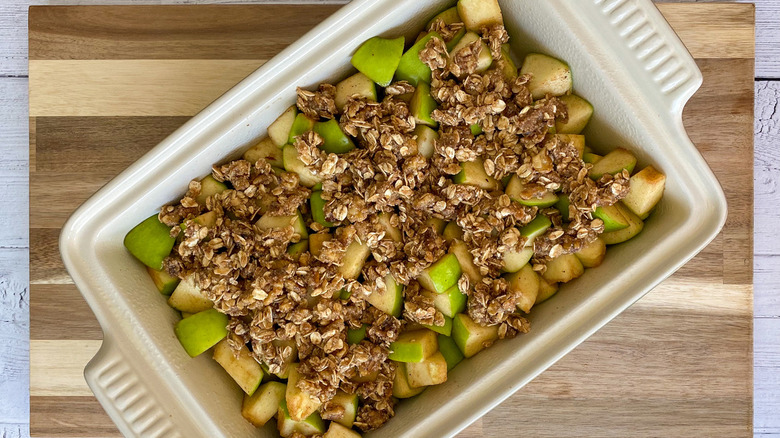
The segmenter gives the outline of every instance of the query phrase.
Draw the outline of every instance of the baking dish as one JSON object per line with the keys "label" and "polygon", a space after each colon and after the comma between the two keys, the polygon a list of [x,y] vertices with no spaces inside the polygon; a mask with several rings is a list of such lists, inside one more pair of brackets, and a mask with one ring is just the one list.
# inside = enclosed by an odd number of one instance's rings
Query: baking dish
{"label": "baking dish", "polygon": [[[446,384],[431,388],[418,397],[400,403],[395,418],[370,437],[452,436],[528,382],[689,260],[717,234],[726,219],[726,200],[715,177],[686,135],[682,123],[682,108],[701,83],[701,74],[685,48],[649,0],[505,0],[501,4],[514,51],[519,55],[538,50],[569,61],[575,76],[575,91],[593,103],[597,111],[585,134],[595,149],[625,146],[637,153],[640,165],[653,164],[668,175],[666,195],[638,238],[610,249],[604,264],[566,287],[555,298],[533,309],[531,334],[500,342],[452,370]],[[455,2],[448,0],[354,0],[205,109],[89,199],[65,224],[60,241],[62,260],[104,329],[104,344],[85,372],[88,384],[125,436],[206,437],[277,436],[273,422],[258,431],[240,416],[240,390],[207,354],[191,360],[180,346],[171,328],[178,317],[156,290],[143,269],[121,245],[126,231],[184,191],[189,181],[208,172],[211,164],[234,158],[265,133],[265,127],[295,100],[295,86],[312,86],[344,77],[350,69],[349,58],[359,44],[373,35],[414,37],[429,17]]]}

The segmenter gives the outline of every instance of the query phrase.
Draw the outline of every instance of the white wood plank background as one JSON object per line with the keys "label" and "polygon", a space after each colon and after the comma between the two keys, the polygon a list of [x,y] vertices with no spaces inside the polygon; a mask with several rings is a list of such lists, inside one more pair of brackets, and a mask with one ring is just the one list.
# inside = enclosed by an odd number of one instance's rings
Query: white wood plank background
{"label": "white wood plank background", "polygon": [[[5,188],[5,204],[0,210],[0,343],[3,347],[0,364],[0,438],[18,438],[29,436],[29,370],[28,221],[27,21],[27,6],[41,4],[102,4],[250,3],[258,0],[0,0],[0,186]],[[754,170],[755,190],[755,298],[754,302],[755,398],[754,430],[756,438],[780,438],[780,225],[780,76],[780,0],[756,0],[757,48],[756,52],[755,154]],[[265,0],[269,2],[288,2],[283,0]],[[706,0],[670,0],[675,1],[710,1]],[[326,0],[307,0],[313,3]]]}

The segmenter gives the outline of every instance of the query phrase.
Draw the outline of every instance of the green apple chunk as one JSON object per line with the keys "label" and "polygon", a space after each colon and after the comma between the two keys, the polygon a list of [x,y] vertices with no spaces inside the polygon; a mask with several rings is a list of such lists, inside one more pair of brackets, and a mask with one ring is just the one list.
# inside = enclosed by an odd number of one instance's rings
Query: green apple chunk
{"label": "green apple chunk", "polygon": [[480,31],[481,27],[497,24],[503,25],[503,19],[501,9],[497,0],[459,0],[457,6],[457,10],[467,29],[474,31]]}
{"label": "green apple chunk", "polygon": [[415,127],[414,133],[417,137],[418,154],[429,159],[434,155],[434,141],[439,138],[439,133],[427,125],[419,124]]}
{"label": "green apple chunk", "polygon": [[255,226],[262,230],[269,230],[291,226],[292,226],[296,234],[300,235],[301,239],[308,239],[308,232],[303,218],[300,212],[293,215],[275,216],[268,213],[262,216],[259,220],[255,222]]}
{"label": "green apple chunk", "polygon": [[453,181],[457,184],[465,184],[475,186],[490,191],[499,189],[499,182],[494,178],[488,175],[485,170],[483,160],[478,157],[475,161],[465,162],[460,163],[461,171],[453,177]]}
{"label": "green apple chunk", "polygon": [[225,338],[215,346],[213,354],[213,359],[221,365],[236,382],[247,395],[253,395],[260,385],[264,376],[264,373],[261,366],[254,358],[246,346],[242,346],[237,357]]}
{"label": "green apple chunk", "polygon": [[466,358],[472,357],[480,351],[493,343],[498,337],[498,325],[485,327],[480,325],[465,313],[457,314],[453,319],[453,324],[452,337],[460,350]]}
{"label": "green apple chunk", "polygon": [[361,438],[360,434],[352,429],[344,426],[335,422],[331,422],[328,430],[323,436],[323,438]]}
{"label": "green apple chunk", "polygon": [[283,402],[286,390],[286,385],[280,382],[272,381],[264,384],[257,389],[251,396],[245,395],[242,406],[242,416],[256,427],[260,427],[266,424],[277,413],[280,403]]}
{"label": "green apple chunk", "polygon": [[455,342],[451,337],[439,334],[438,338],[439,346],[439,351],[444,358],[447,364],[447,371],[450,371],[465,358]]}
{"label": "green apple chunk", "polygon": [[628,227],[628,221],[616,206],[604,206],[597,207],[595,211],[592,213],[593,217],[601,219],[604,223],[604,232],[609,232],[619,230]]}
{"label": "green apple chunk", "polygon": [[335,224],[326,220],[325,217],[324,208],[326,204],[326,201],[322,199],[322,191],[316,191],[311,193],[310,200],[310,206],[313,220],[319,223],[327,228],[335,226]]}
{"label": "green apple chunk", "polygon": [[537,296],[539,292],[539,277],[533,270],[530,264],[527,264],[516,272],[507,276],[508,288],[518,295],[517,307],[524,312],[528,313],[536,301]]}
{"label": "green apple chunk", "polygon": [[407,363],[412,362],[421,362],[435,353],[438,349],[437,334],[427,329],[420,329],[406,332],[399,335],[395,342],[391,343],[389,358],[394,361]]}
{"label": "green apple chunk", "polygon": [[329,233],[321,233],[311,234],[309,236],[309,251],[313,257],[320,257],[323,246],[323,243],[327,241],[332,239],[332,235]]}
{"label": "green apple chunk", "polygon": [[410,398],[419,394],[425,390],[425,387],[410,387],[406,370],[406,364],[402,362],[396,363],[396,368],[393,386],[393,396],[400,399]]}
{"label": "green apple chunk", "polygon": [[337,418],[331,418],[331,420],[345,427],[349,428],[353,425],[357,415],[358,405],[358,394],[352,394],[339,390],[333,398],[329,402],[330,405],[340,406],[344,408],[343,414]]}
{"label": "green apple chunk", "polygon": [[353,56],[351,62],[354,67],[378,84],[383,87],[387,87],[391,82],[402,57],[404,46],[404,38],[400,37],[395,39],[387,39],[379,37],[373,37],[362,44]]}
{"label": "green apple chunk", "polygon": [[546,216],[542,214],[537,214],[533,220],[526,225],[521,228],[520,229],[521,236],[525,237],[530,240],[542,235],[552,225],[552,221]]}
{"label": "green apple chunk", "polygon": [[554,193],[549,191],[540,197],[531,197],[524,193],[525,189],[525,184],[517,175],[513,175],[508,184],[505,191],[508,196],[513,200],[523,205],[534,206],[541,208],[549,207],[555,204],[558,200],[558,196]]}
{"label": "green apple chunk", "polygon": [[227,336],[228,316],[214,309],[208,309],[183,319],[176,323],[174,330],[177,337],[189,356],[196,357],[212,347]]}
{"label": "green apple chunk", "polygon": [[350,98],[362,98],[371,101],[377,101],[376,83],[364,74],[359,72],[338,83],[335,92],[335,103],[338,111],[342,112],[347,103]]}
{"label": "green apple chunk", "polygon": [[481,281],[483,277],[478,267],[473,263],[473,256],[464,242],[460,240],[455,240],[450,244],[449,253],[455,255],[459,263],[462,272],[468,277],[471,284],[473,285]]}
{"label": "green apple chunk", "polygon": [[578,258],[573,254],[563,254],[553,259],[547,263],[547,268],[543,275],[544,279],[549,282],[555,282],[566,283],[581,276],[584,272],[584,267]]}
{"label": "green apple chunk", "polygon": [[313,127],[313,131],[320,135],[323,138],[324,142],[321,148],[328,153],[342,154],[350,151],[355,148],[355,145],[351,139],[343,132],[336,119],[331,119],[324,122],[316,122]]}
{"label": "green apple chunk", "polygon": [[[289,401],[283,399],[278,406],[277,419],[277,427],[281,437],[286,438],[293,436],[296,433],[306,436],[310,436],[324,433],[326,429],[326,425],[319,413],[314,411],[304,419],[298,420],[294,420],[288,409],[288,405]],[[288,381],[287,389],[289,392],[290,384]]]}
{"label": "green apple chunk", "polygon": [[157,213],[146,219],[129,231],[124,240],[124,245],[130,253],[147,266],[156,270],[161,270],[163,259],[169,255],[175,243],[175,239],[170,234],[171,228],[159,221]]}
{"label": "green apple chunk", "polygon": [[422,294],[433,301],[434,307],[447,317],[452,318],[457,314],[465,310],[467,302],[467,295],[460,291],[459,286],[456,284],[443,293],[440,294],[429,290],[424,290]]}
{"label": "green apple chunk", "polygon": [[439,106],[430,93],[430,87],[427,83],[421,82],[417,86],[410,102],[409,106],[411,113],[415,118],[417,123],[436,128],[438,124],[431,116],[432,112]]}
{"label": "green apple chunk", "polygon": [[258,142],[257,144],[249,149],[243,154],[243,158],[254,165],[258,160],[263,159],[267,161],[272,166],[280,167],[283,166],[282,151],[280,147],[276,145],[270,137],[266,137]]}
{"label": "green apple chunk", "polygon": [[350,328],[347,329],[347,333],[346,337],[347,343],[351,345],[355,344],[359,344],[366,336],[367,330],[367,325],[363,324],[360,328],[356,329]]}
{"label": "green apple chunk", "polygon": [[395,79],[399,81],[404,80],[415,86],[422,82],[430,83],[432,74],[430,68],[420,60],[419,53],[431,39],[436,38],[442,40],[442,36],[435,32],[430,32],[421,38],[404,53],[400,61],[395,74]]}
{"label": "green apple chunk", "polygon": [[452,318],[444,316],[444,324],[440,326],[434,325],[430,325],[422,324],[422,327],[426,328],[436,333],[445,335],[450,337],[452,328]]}
{"label": "green apple chunk", "polygon": [[388,213],[384,212],[378,215],[378,219],[379,223],[385,231],[385,238],[389,238],[396,242],[402,242],[403,236],[401,230],[396,226],[392,224],[392,215]]}
{"label": "green apple chunk", "polygon": [[611,174],[613,175],[626,170],[630,173],[632,172],[636,164],[636,157],[630,152],[622,148],[617,148],[606,155],[596,163],[593,166],[589,172],[589,177],[592,179],[597,180],[605,174]]}
{"label": "green apple chunk", "polygon": [[606,252],[606,245],[602,238],[598,238],[584,246],[577,252],[575,254],[585,268],[591,268],[598,267],[604,260]]}
{"label": "green apple chunk", "polygon": [[628,220],[629,224],[626,228],[619,230],[601,234],[601,239],[604,240],[605,244],[610,245],[624,242],[634,237],[642,231],[644,224],[641,218],[636,215],[627,208],[620,202],[614,205],[620,210],[624,217]]}
{"label": "green apple chunk", "polygon": [[423,271],[417,279],[424,288],[438,293],[442,293],[457,283],[462,273],[461,267],[457,257],[453,253],[448,253]]}
{"label": "green apple chunk", "polygon": [[584,152],[582,158],[584,163],[595,164],[603,158],[603,156],[590,152]]}
{"label": "green apple chunk", "polygon": [[378,288],[374,289],[365,300],[373,306],[389,315],[399,318],[402,312],[404,296],[404,286],[396,281],[392,274],[388,274],[384,277],[385,289]]}
{"label": "green apple chunk", "polygon": [[458,12],[457,5],[441,12],[436,15],[426,24],[426,28],[429,28],[435,21],[440,19],[446,25],[462,22],[462,20]]}
{"label": "green apple chunk", "polygon": [[658,171],[652,166],[648,166],[637,173],[630,178],[628,195],[622,200],[623,204],[635,214],[642,219],[647,218],[653,209],[662,197],[665,187],[665,182],[666,178],[664,174]]}
{"label": "green apple chunk", "polygon": [[511,57],[511,50],[509,44],[503,44],[501,48],[501,70],[506,80],[511,83],[517,78],[518,74],[518,69]]}
{"label": "green apple chunk", "polygon": [[477,33],[469,31],[465,33],[462,37],[449,53],[450,57],[449,62],[451,65],[455,56],[459,51],[474,42],[479,41],[481,46],[480,54],[478,55],[476,72],[481,73],[489,69],[493,61],[489,48]]}
{"label": "green apple chunk", "polygon": [[297,106],[292,105],[273,122],[269,126],[267,130],[269,136],[276,146],[280,147],[289,142],[292,126],[298,114]]}
{"label": "green apple chunk", "polygon": [[533,246],[527,246],[519,251],[512,251],[514,250],[507,251],[502,254],[502,262],[503,264],[502,271],[512,273],[517,272],[522,268],[527,265],[529,260],[533,257],[534,253]]}
{"label": "green apple chunk", "polygon": [[365,263],[371,252],[368,246],[364,243],[362,243],[354,239],[346,249],[339,271],[344,278],[349,280],[357,278],[360,274]]}
{"label": "green apple chunk", "polygon": [[432,356],[418,363],[406,363],[407,378],[410,386],[413,388],[429,386],[440,384],[446,382],[447,378],[447,363],[441,352],[436,351]]}
{"label": "green apple chunk", "polygon": [[520,74],[530,74],[531,78],[527,85],[531,93],[534,100],[542,99],[548,94],[554,96],[562,96],[570,92],[572,88],[572,74],[570,68],[565,62],[547,55],[536,53],[531,53],[526,56],[520,70]]}
{"label": "green apple chunk", "polygon": [[290,244],[287,249],[287,254],[290,255],[293,260],[298,261],[303,253],[307,252],[309,244],[308,240],[302,240],[298,242]]}
{"label": "green apple chunk", "polygon": [[210,197],[226,190],[228,190],[228,186],[222,182],[217,181],[212,175],[208,175],[200,180],[201,186],[201,190],[199,194],[196,198],[197,203],[202,206],[206,204],[206,200]]}
{"label": "green apple chunk", "polygon": [[561,214],[561,218],[563,222],[569,222],[570,218],[569,211],[570,201],[568,195],[564,194],[559,195],[559,199],[554,206]]}
{"label": "green apple chunk", "polygon": [[317,411],[321,404],[319,400],[297,387],[300,377],[298,370],[299,364],[293,364],[290,369],[286,391],[285,398],[289,414],[292,420],[297,421],[302,421],[313,413]]}
{"label": "green apple chunk", "polygon": [[214,304],[203,293],[195,281],[194,275],[190,275],[179,282],[168,300],[168,304],[175,309],[180,311],[194,314],[212,308]]}
{"label": "green apple chunk", "polygon": [[297,173],[299,177],[301,185],[308,187],[312,187],[322,182],[322,178],[312,173],[299,158],[297,149],[292,145],[285,145],[282,151],[285,171]]}
{"label": "green apple chunk", "polygon": [[567,94],[559,97],[559,100],[567,106],[568,118],[566,122],[557,119],[555,126],[557,133],[566,134],[579,134],[585,128],[592,116],[594,111],[593,106],[586,100],[574,94]]}
{"label": "green apple chunk", "polygon": [[173,292],[179,283],[179,278],[170,275],[163,270],[156,270],[147,266],[146,269],[159,292],[167,296]]}
{"label": "green apple chunk", "polygon": [[536,299],[535,306],[545,301],[557,293],[559,287],[557,283],[551,283],[540,277],[539,282],[539,291]]}
{"label": "green apple chunk", "polygon": [[483,133],[483,130],[481,126],[477,123],[476,123],[469,126],[472,135],[477,136]]}
{"label": "green apple chunk", "polygon": [[434,217],[430,217],[425,221],[426,226],[431,227],[437,234],[442,235],[445,228],[447,224],[447,222],[440,218]]}
{"label": "green apple chunk", "polygon": [[559,140],[563,143],[571,143],[574,148],[578,151],[578,156],[582,157],[584,153],[586,143],[585,142],[585,136],[578,134],[563,134],[559,133],[557,134],[552,134]]}
{"label": "green apple chunk", "polygon": [[451,222],[446,225],[442,235],[446,241],[450,243],[456,240],[463,240],[464,236],[463,230],[455,222]]}
{"label": "green apple chunk", "polygon": [[288,143],[290,144],[294,144],[295,138],[309,131],[312,131],[316,122],[316,121],[310,118],[302,113],[298,113],[295,118],[292,124],[289,134]]}

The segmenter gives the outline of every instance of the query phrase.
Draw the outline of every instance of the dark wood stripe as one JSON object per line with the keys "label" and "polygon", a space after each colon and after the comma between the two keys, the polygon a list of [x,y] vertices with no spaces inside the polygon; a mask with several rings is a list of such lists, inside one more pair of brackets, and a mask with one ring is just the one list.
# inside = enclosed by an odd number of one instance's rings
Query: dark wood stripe
{"label": "dark wood stripe", "polygon": [[36,396],[30,398],[30,434],[34,437],[118,437],[122,436],[96,399],[92,397],[46,397]]}
{"label": "dark wood stripe", "polygon": [[30,228],[30,283],[71,283],[70,278],[65,269],[59,253],[58,241],[60,230],[59,228]]}
{"label": "dark wood stripe", "polygon": [[340,5],[204,5],[196,7],[175,5],[163,6],[139,6],[31,7],[29,11],[29,60],[46,59],[268,59],[290,44],[341,7]]}
{"label": "dark wood stripe", "polygon": [[61,228],[72,212],[113,177],[116,173],[91,173],[87,170],[83,173],[39,172],[31,173],[30,180],[30,206],[31,210],[30,223],[30,228]]}
{"label": "dark wood stripe", "polygon": [[51,285],[32,284],[30,288],[30,340],[97,340],[102,339],[102,331],[93,313],[76,287],[72,284],[64,285],[55,284]]}

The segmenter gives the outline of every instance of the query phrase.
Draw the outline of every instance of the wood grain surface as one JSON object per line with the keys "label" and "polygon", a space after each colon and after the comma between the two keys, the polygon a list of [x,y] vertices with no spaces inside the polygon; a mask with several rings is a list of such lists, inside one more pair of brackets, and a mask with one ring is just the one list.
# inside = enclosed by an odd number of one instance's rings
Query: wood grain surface
{"label": "wood grain surface", "polygon": [[[196,103],[204,105],[218,96],[225,62],[260,64],[305,31],[305,26],[268,26],[290,6],[240,6],[121,7],[93,8],[32,8],[30,14],[30,135],[31,431],[34,436],[114,436],[118,433],[88,390],[79,371],[100,343],[100,329],[64,270],[57,248],[57,236],[65,218],[88,196],[198,110]],[[704,84],[688,105],[683,116],[688,131],[724,186],[731,211],[724,231],[694,260],[534,381],[462,433],[463,437],[516,436],[521,429],[526,436],[750,436],[752,432],[752,304],[753,154],[751,130],[753,119],[753,10],[751,5],[658,5],[680,33],[704,73]],[[201,81],[197,87],[185,82],[167,92],[164,85],[173,83],[168,75],[147,75],[146,71],[167,72],[189,57],[185,56],[189,42],[201,54],[192,56],[201,71],[179,82]],[[122,77],[121,90],[140,90],[132,99],[112,99],[109,78]],[[231,45],[231,33],[254,55],[219,50],[220,45]],[[319,16],[310,26],[334,10],[332,6],[306,6],[306,13]],[[53,89],[53,83],[67,87],[55,98],[36,90]],[[156,47],[152,54],[139,58],[146,46]],[[183,103],[175,111],[166,98]],[[91,109],[96,100],[103,107],[99,113]],[[74,85],[62,77],[80,78]],[[151,89],[164,95],[143,95]]]}

